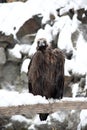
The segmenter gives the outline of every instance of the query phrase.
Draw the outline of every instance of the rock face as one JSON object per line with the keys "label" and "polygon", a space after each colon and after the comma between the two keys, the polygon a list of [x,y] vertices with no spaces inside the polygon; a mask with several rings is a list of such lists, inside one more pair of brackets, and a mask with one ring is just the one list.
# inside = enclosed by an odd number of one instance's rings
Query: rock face
{"label": "rock face", "polygon": [[[0,36],[0,89],[4,89],[13,90],[20,91],[18,92],[27,91],[28,93],[28,84],[27,73],[27,69],[22,70],[22,66],[25,60],[28,59],[28,62],[26,62],[26,66],[24,65],[25,68],[28,68],[29,62],[31,58],[30,57],[29,52],[32,47],[35,43],[35,39],[37,34],[37,30],[42,29],[42,16],[38,15],[36,15],[26,21],[20,28],[16,35],[18,39],[14,39],[13,35],[12,34],[8,36],[4,34],[1,31]],[[21,122],[17,120],[12,120],[11,117],[5,118],[7,117],[0,117],[0,130],[48,130],[54,128],[57,130],[77,130],[77,128],[80,122],[80,111],[66,111],[68,112],[63,111],[59,111],[58,113],[57,111],[58,120],[57,118],[56,120],[54,115],[49,115],[52,117],[45,123],[38,124],[32,123],[32,122],[33,117],[27,117],[32,121],[27,120],[25,120]],[[69,76],[65,76],[64,91],[64,97],[73,97],[73,88],[74,84],[78,84],[78,90],[75,96],[78,97],[87,97],[87,93],[85,89],[84,90],[86,83],[86,75],[81,75],[70,70],[69,72]],[[71,39],[73,48],[76,49],[76,46],[78,38],[81,32],[86,42],[87,40],[87,23],[86,25],[87,19],[87,11],[83,9],[81,9],[77,11],[77,17],[80,21],[79,27],[71,34]],[[73,56],[73,52],[71,49],[68,53],[65,49],[63,51],[65,56],[67,60],[71,61]],[[70,11],[60,16],[59,14],[58,14],[61,18],[65,15],[69,16],[71,20],[73,18],[74,12],[73,10],[68,10]],[[53,22],[49,19],[47,23],[46,22],[44,26],[46,27],[46,23],[47,24],[51,25],[52,28],[56,22],[56,21],[53,17]],[[59,37],[58,38],[60,31],[59,33],[57,29],[57,33],[55,34],[56,44]],[[87,123],[86,126],[82,127],[81,125],[81,129],[78,129],[79,130],[87,130]],[[52,30],[49,33],[51,32],[51,38],[55,37],[54,36]],[[18,1],[16,0],[7,0],[7,2]],[[82,16],[85,13],[84,19]],[[24,2],[26,1],[24,0],[20,0]],[[1,2],[5,2],[4,0]],[[16,29],[14,26],[14,30]],[[54,41],[51,42],[55,43]]]}
{"label": "rock face", "polygon": [[1,3],[10,2],[15,2],[19,1],[26,2],[28,0],[2,0],[0,1]]}
{"label": "rock face", "polygon": [[[46,130],[44,129],[49,130],[54,129],[52,128],[59,130],[57,129],[66,130],[76,130],[78,126],[79,122],[79,120],[80,110],[79,112],[77,111],[58,111],[58,112],[51,115],[50,120],[48,118],[48,121],[43,123],[40,122],[38,125],[38,123],[34,123],[34,118],[33,121],[34,125],[32,127],[32,118],[29,119],[24,117],[25,116],[17,116],[19,115],[14,116],[11,118],[3,118],[3,121],[1,117],[0,119],[2,120],[1,124],[1,128],[3,128],[7,130],[15,130],[13,129],[20,130]],[[56,120],[55,115],[56,114],[58,118]],[[21,118],[21,123],[20,120],[18,118]],[[4,125],[4,126],[2,125],[3,123]],[[85,130],[84,128],[83,130]]]}
{"label": "rock face", "polygon": [[3,47],[0,47],[0,65],[2,65],[6,63],[6,58],[5,51]]}
{"label": "rock face", "polygon": [[34,34],[38,31],[37,30],[41,28],[41,18],[42,20],[41,16],[37,15],[34,16],[25,22],[22,26],[21,28],[20,26],[20,28],[16,35],[17,35],[17,38],[20,39],[26,35],[29,34]]}
{"label": "rock face", "polygon": [[7,36],[8,35],[3,34],[5,33],[0,32],[0,47],[7,48],[13,48],[16,43],[16,40],[14,39],[12,34]]}

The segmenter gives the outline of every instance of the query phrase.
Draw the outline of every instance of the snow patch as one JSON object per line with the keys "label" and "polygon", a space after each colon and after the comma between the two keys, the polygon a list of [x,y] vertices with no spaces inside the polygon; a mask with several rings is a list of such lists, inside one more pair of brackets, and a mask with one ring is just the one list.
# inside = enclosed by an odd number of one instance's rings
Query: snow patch
{"label": "snow patch", "polygon": [[21,93],[14,91],[0,90],[0,106],[15,106],[20,105],[33,104],[44,103],[48,103],[48,99],[47,101],[46,98],[38,95],[36,96],[35,96],[32,94],[28,93],[24,92],[26,93]]}
{"label": "snow patch", "polygon": [[87,125],[87,110],[82,110],[80,114],[80,122],[77,128],[77,130],[81,130],[83,128]]}
{"label": "snow patch", "polygon": [[21,74],[23,72],[27,73],[28,71],[28,67],[29,65],[31,60],[28,58],[24,60],[21,67]]}
{"label": "snow patch", "polygon": [[22,123],[22,122],[26,122],[28,124],[32,123],[32,120],[28,119],[21,115],[15,115],[11,117],[11,120],[16,121],[18,121]]}

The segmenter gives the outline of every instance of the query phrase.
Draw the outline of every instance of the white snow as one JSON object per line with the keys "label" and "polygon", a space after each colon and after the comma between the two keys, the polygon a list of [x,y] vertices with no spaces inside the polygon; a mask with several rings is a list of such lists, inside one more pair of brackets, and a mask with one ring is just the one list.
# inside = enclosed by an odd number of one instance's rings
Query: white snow
{"label": "white snow", "polygon": [[23,72],[27,73],[28,71],[28,67],[30,63],[30,59],[28,58],[24,60],[21,67],[21,74]]}
{"label": "white snow", "polygon": [[65,59],[65,60],[64,73],[66,76],[70,76],[69,71],[72,70],[73,62],[73,60],[69,61],[71,60]]}
{"label": "white snow", "polygon": [[83,127],[84,126],[87,124],[87,110],[82,110],[80,114],[80,119]]}
{"label": "white snow", "polygon": [[25,44],[21,45],[20,46],[20,52],[23,54],[28,54],[29,50],[30,52],[31,45]]}
{"label": "white snow", "polygon": [[15,121],[24,122],[28,123],[28,124],[32,122],[32,120],[28,119],[21,115],[15,115],[11,117],[11,120]]}
{"label": "white snow", "polygon": [[[31,56],[35,53],[36,49],[36,45],[37,39],[42,37],[47,39],[48,42],[51,42],[53,37],[59,33],[58,47],[59,47],[62,49],[67,49],[67,51],[73,50],[74,55],[72,59],[73,60],[65,60],[65,75],[68,75],[69,77],[69,70],[72,70],[73,72],[80,73],[82,74],[87,73],[87,61],[85,57],[86,54],[87,56],[87,47],[86,42],[83,38],[82,34],[79,36],[76,48],[76,50],[73,48],[71,38],[71,33],[75,31],[80,23],[77,19],[77,15],[75,14],[72,21],[68,16],[58,17],[57,14],[56,9],[61,8],[60,11],[61,14],[68,11],[70,8],[74,8],[74,10],[84,7],[87,8],[86,4],[87,2],[86,0],[80,0],[79,2],[74,0],[51,0],[44,0],[44,2],[41,0],[37,0],[37,2],[34,0],[28,0],[28,1],[24,3],[20,2],[17,2],[5,4],[0,4],[0,30],[8,35],[12,33],[14,36],[15,37],[16,37],[16,33],[26,20],[30,19],[33,15],[38,14],[42,14],[43,17],[42,22],[43,23],[47,23],[45,22],[49,20],[49,16],[51,13],[54,14],[55,18],[55,22],[53,26],[51,26],[47,24],[44,29],[39,29],[36,35],[34,42],[31,46],[29,45],[20,45],[16,44],[14,48],[8,50],[10,55],[12,55],[17,58],[20,59],[22,58],[22,54],[27,54],[30,56]],[[30,61],[31,60],[27,59],[22,63],[21,70],[21,72],[23,72],[27,73],[28,67],[28,65]]]}
{"label": "white snow", "polygon": [[[0,106],[12,106],[23,105],[30,104],[34,104],[43,103],[41,104],[48,103],[54,103],[54,100],[51,99],[47,100],[46,98],[39,95],[35,96],[33,94],[25,92],[20,93],[16,91],[10,91],[2,89],[1,91],[0,89]],[[55,102],[59,102],[60,101],[60,102],[65,101],[84,101],[85,102],[86,101],[87,103],[87,98],[77,98],[73,97],[75,98],[63,98],[62,100],[55,100]]]}
{"label": "white snow", "polygon": [[63,112],[59,113],[61,112],[56,112],[50,115],[51,117],[52,115],[52,119],[53,117],[56,121],[57,120],[62,123],[65,119],[66,117],[65,113]]}
{"label": "white snow", "polygon": [[72,85],[72,92],[73,98],[75,98],[77,93],[79,89],[79,85],[80,84],[76,83]]}
{"label": "white snow", "polygon": [[[54,14],[55,18],[55,22],[53,26],[51,26],[47,24],[44,29],[39,29],[37,33],[33,44],[31,45],[20,45],[16,44],[14,48],[8,50],[9,54],[15,57],[16,58],[20,59],[22,58],[22,54],[27,54],[31,57],[36,51],[36,43],[38,39],[38,38],[42,38],[42,37],[47,39],[48,43],[52,41],[55,36],[59,33],[58,47],[62,49],[66,49],[68,53],[71,49],[73,51],[73,55],[72,60],[69,60],[65,59],[65,75],[70,76],[69,71],[71,70],[76,73],[85,74],[87,74],[87,57],[86,59],[87,51],[87,43],[84,39],[81,33],[81,31],[77,42],[76,48],[73,47],[71,37],[71,33],[72,33],[77,30],[79,23],[80,25],[80,21],[77,20],[77,14],[75,14],[72,20],[67,16],[58,17],[57,14],[56,9],[62,8],[60,10],[60,15],[66,13],[69,9],[73,8],[75,11],[80,8],[84,8],[87,9],[87,0],[78,0],[80,1],[72,0],[28,0],[28,1],[24,3],[20,2],[16,2],[10,3],[0,4],[0,31],[1,31],[7,35],[12,34],[14,35],[14,38],[17,38],[16,34],[21,26],[23,25],[26,20],[30,19],[33,15],[40,14],[43,16],[42,23],[46,23],[49,19],[49,14]],[[1,90],[0,91],[0,106],[13,106],[29,104],[44,103],[49,103],[50,101],[45,99],[45,97],[37,96],[33,96],[32,94],[28,93],[21,93],[13,91]],[[87,101],[87,99],[85,98],[75,98],[76,94],[78,90],[78,83],[72,86],[73,90],[72,88],[73,98],[71,99],[67,98],[63,98],[61,101],[67,100],[67,101],[71,100],[73,101],[78,100]],[[78,127],[78,130],[79,130],[80,126],[84,126],[87,122],[87,115],[85,110],[82,110],[80,114],[80,119],[81,121]],[[30,63],[30,59],[25,59],[22,64],[21,68],[21,72],[23,72],[27,73],[28,69],[28,64]],[[16,116],[18,117],[13,116],[12,119],[15,120],[20,120],[21,118],[21,121],[26,120],[22,117]],[[53,116],[58,119],[62,122],[64,118],[64,114],[62,119],[62,117],[55,114]],[[85,89],[87,89],[87,75],[86,78],[86,82]],[[40,121],[36,118],[36,123]]]}
{"label": "white snow", "polygon": [[[62,7],[66,7],[62,9],[66,10],[65,11],[66,13],[68,9],[69,10],[68,6],[69,7],[71,8],[71,4],[73,8],[86,7],[86,3],[85,5],[84,2],[87,3],[86,0],[83,1],[81,0],[78,2],[77,2],[74,0],[69,0],[71,1],[67,0],[66,1],[64,0],[57,0],[59,1],[55,0],[44,0],[44,2],[41,0],[37,0],[37,2],[34,0],[28,0],[28,1],[24,3],[20,2],[17,2],[5,4],[0,4],[0,25],[3,25],[1,26],[0,27],[0,31],[2,31],[6,33],[8,35],[12,33],[15,36],[16,33],[23,24],[23,23],[34,15],[37,14],[41,13],[44,16],[42,17],[46,20],[43,20],[44,22],[48,20],[48,16],[51,12],[52,13],[56,16],[56,12],[55,9]],[[16,29],[13,28],[15,27]],[[50,6],[47,6],[48,5]]]}
{"label": "white snow", "polygon": [[87,90],[87,73],[86,76],[86,80],[84,89]]}
{"label": "white snow", "polygon": [[21,93],[14,91],[0,90],[0,106],[12,106],[22,105],[25,104],[23,105],[28,104],[45,103],[48,103],[48,99],[47,101],[45,97],[38,96],[40,95],[34,96],[33,94],[27,93]]}
{"label": "white snow", "polygon": [[80,113],[80,122],[77,128],[77,130],[81,130],[83,128],[87,125],[87,109],[85,110],[83,109]]}
{"label": "white snow", "polygon": [[19,44],[16,44],[14,48],[12,49],[8,49],[9,56],[10,55],[11,55],[16,58],[21,59],[22,57],[21,51],[20,53],[21,48]]}
{"label": "white snow", "polygon": [[73,68],[74,70],[72,71],[77,72],[83,74],[85,74],[87,71],[87,60],[85,56],[87,55],[87,43],[83,38],[82,34],[81,33],[78,39],[76,48],[77,48],[75,62],[75,68]]}
{"label": "white snow", "polygon": [[11,55],[16,58],[19,59],[23,58],[22,57],[22,54],[28,54],[30,49],[31,49],[31,46],[26,44],[22,45],[16,44],[13,49],[8,49],[9,56],[10,55]]}
{"label": "white snow", "polygon": [[[87,8],[86,3],[87,3],[86,0],[83,1],[81,0],[79,2],[74,0],[51,0],[44,0],[44,2],[41,1],[43,0],[37,0],[36,4],[35,1],[36,0],[28,0],[28,1],[24,3],[20,2],[17,2],[5,4],[0,4],[0,25],[3,25],[1,26],[0,27],[0,31],[2,31],[6,33],[8,35],[12,33],[14,36],[15,37],[16,37],[16,33],[26,20],[30,19],[33,15],[38,14],[42,14],[43,17],[42,22],[42,23],[46,23],[44,22],[48,21],[50,13],[54,14],[55,18],[55,23],[52,28],[50,25],[45,25],[47,26],[43,29],[38,30],[34,43],[30,46],[24,45],[25,46],[16,45],[13,49],[9,49],[9,53],[15,57],[21,59],[22,57],[22,56],[21,52],[25,54],[26,53],[31,56],[36,52],[36,43],[37,39],[42,37],[47,39],[48,42],[52,41],[52,38],[59,33],[58,47],[62,49],[67,49],[67,51],[73,50],[75,52],[73,47],[72,44],[71,37],[71,33],[75,31],[77,28],[80,22],[77,19],[77,15],[75,14],[72,21],[68,16],[58,17],[57,14],[56,9],[61,8],[60,10],[60,14],[61,13],[67,12],[70,8],[74,8],[74,10],[84,7]],[[86,65],[87,67],[87,60],[85,59],[86,51],[87,46],[81,35],[80,35],[78,40],[77,49],[75,55],[71,61],[67,62],[68,67],[65,67],[67,69],[65,73],[66,75],[70,75],[68,73],[68,68],[74,71],[74,72],[81,73],[83,74],[87,72]],[[84,50],[83,53],[82,52],[81,54],[82,50]],[[72,62],[72,65],[70,65],[71,64]],[[79,47],[78,45],[79,43]],[[50,6],[47,6],[48,5]],[[17,29],[14,29],[15,28]],[[68,64],[69,62],[69,65]],[[22,68],[23,70],[23,67]]]}
{"label": "white snow", "polygon": [[62,24],[64,24],[62,30],[60,32],[58,43],[58,47],[61,49],[66,49],[68,51],[72,50],[73,46],[72,48],[71,35],[71,21],[69,17],[67,16],[66,15],[64,21],[66,22]]}

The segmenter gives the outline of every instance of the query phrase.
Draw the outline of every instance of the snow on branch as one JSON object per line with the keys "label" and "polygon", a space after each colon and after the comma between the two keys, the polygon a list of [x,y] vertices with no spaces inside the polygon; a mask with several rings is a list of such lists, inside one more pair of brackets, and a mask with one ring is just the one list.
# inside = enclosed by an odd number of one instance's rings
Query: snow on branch
{"label": "snow on branch", "polygon": [[40,104],[42,103],[36,104],[24,105],[12,106],[0,107],[0,115],[5,116],[19,115],[17,114],[21,115],[27,115],[29,113],[35,114],[40,113],[51,113],[55,112],[59,110],[76,110],[87,109],[87,98],[73,98],[75,99],[69,98],[65,98],[61,100],[55,100],[48,103],[44,103]]}

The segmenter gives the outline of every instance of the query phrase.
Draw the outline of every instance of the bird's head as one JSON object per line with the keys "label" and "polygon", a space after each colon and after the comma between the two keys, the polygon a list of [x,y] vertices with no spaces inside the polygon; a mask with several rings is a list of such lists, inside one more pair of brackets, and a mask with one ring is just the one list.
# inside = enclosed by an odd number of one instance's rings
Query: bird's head
{"label": "bird's head", "polygon": [[47,47],[48,46],[47,43],[46,39],[42,38],[40,39],[38,39],[37,44],[37,50],[39,50],[44,51]]}

